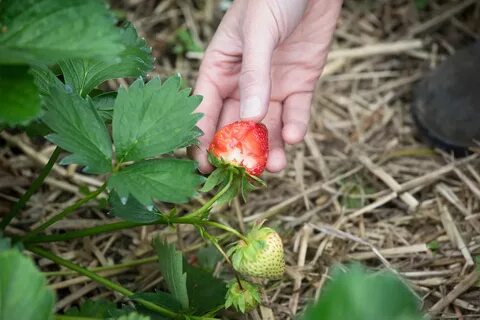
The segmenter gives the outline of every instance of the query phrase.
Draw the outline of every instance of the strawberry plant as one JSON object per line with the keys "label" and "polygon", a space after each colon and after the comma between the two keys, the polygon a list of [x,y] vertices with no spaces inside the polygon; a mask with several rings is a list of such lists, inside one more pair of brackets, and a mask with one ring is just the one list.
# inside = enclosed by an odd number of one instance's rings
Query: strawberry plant
{"label": "strawberry plant", "polygon": [[388,271],[373,272],[355,264],[346,268],[339,266],[335,267],[330,275],[331,279],[326,285],[317,303],[308,307],[303,316],[303,320],[325,319],[330,320],[348,320],[352,319],[361,320],[424,320],[428,319],[420,313],[420,300],[416,295],[395,273]]}
{"label": "strawberry plant", "polygon": [[[261,287],[258,280],[281,279],[285,271],[285,264],[282,240],[273,229],[257,224],[246,235],[215,220],[215,216],[210,214],[213,206],[225,203],[240,195],[245,199],[248,192],[266,185],[259,177],[265,168],[268,151],[268,134],[265,126],[251,122],[236,122],[218,131],[210,148],[210,160],[217,169],[206,179],[198,173],[195,161],[173,157],[173,151],[195,144],[202,132],[195,126],[201,115],[194,112],[202,99],[181,86],[180,76],[173,76],[163,80],[155,76],[148,81],[144,77],[153,67],[150,49],[131,24],[125,21],[117,21],[101,0],[1,0],[0,8],[0,127],[44,132],[45,139],[57,146],[37,177],[0,222],[0,320],[23,319],[120,319],[124,320],[167,319],[215,319],[221,310],[232,307],[241,312],[252,311],[261,301]],[[204,240],[212,245],[231,268],[226,277],[219,279],[206,270],[190,265],[173,245],[157,239],[152,243],[165,284],[166,291],[136,292],[55,254],[44,244],[64,241],[146,225],[162,225],[173,227],[180,224],[192,224]],[[22,212],[30,198],[40,187],[59,158],[59,165],[76,164],[87,174],[100,175],[104,183],[96,189],[86,191],[84,197],[20,235],[9,234],[7,227]],[[48,287],[44,276],[24,252],[29,252],[86,277],[123,296],[130,304],[124,307],[105,300],[89,301],[62,314],[54,314],[55,294]],[[111,215],[121,220],[82,230],[58,233],[48,230],[53,224],[74,213],[78,208],[100,197],[108,197]],[[175,205],[187,202],[199,192],[210,192],[215,189],[214,195],[199,208],[188,214],[175,209]],[[117,91],[104,91],[103,82],[117,78],[137,78],[127,87],[122,87]],[[213,228],[226,231],[233,246],[226,252],[220,239],[213,234]],[[166,213],[160,203],[166,203],[174,208]],[[306,319],[312,319],[313,310],[306,313]],[[334,319],[329,312],[325,319]]]}

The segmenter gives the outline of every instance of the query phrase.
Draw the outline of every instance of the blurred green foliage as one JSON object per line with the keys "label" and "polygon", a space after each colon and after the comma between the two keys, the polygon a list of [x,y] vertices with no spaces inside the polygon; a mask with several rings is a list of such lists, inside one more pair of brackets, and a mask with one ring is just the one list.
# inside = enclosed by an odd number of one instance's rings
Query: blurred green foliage
{"label": "blurred green foliage", "polygon": [[397,275],[390,271],[372,272],[367,270],[359,264],[354,264],[347,268],[338,266],[331,272],[331,279],[325,287],[317,303],[307,309],[302,320],[420,320],[425,319],[420,310],[420,300],[414,293]]}

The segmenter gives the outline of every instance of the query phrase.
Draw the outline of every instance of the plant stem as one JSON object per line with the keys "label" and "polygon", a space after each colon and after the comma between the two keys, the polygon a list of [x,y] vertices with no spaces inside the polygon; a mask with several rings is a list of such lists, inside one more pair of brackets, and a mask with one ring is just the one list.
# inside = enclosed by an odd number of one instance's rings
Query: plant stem
{"label": "plant stem", "polygon": [[94,191],[88,194],[83,198],[77,201],[72,205],[64,209],[60,212],[48,220],[38,227],[32,230],[23,237],[22,240],[26,240],[43,231],[55,223],[69,215],[73,213],[80,207],[91,200],[95,198],[106,189],[107,184],[106,182]]}
{"label": "plant stem", "polygon": [[32,235],[27,234],[23,239],[23,243],[28,244],[48,243],[52,242],[65,241],[101,234],[148,225],[169,224],[181,224],[204,225],[215,227],[227,231],[248,243],[248,239],[236,230],[230,227],[214,221],[203,220],[193,217],[187,219],[184,217],[177,217],[179,218],[162,219],[149,223],[138,223],[126,221],[117,222],[70,232],[60,234],[44,235],[46,234]]}
{"label": "plant stem", "polygon": [[234,272],[235,277],[240,289],[243,290],[244,290],[243,285],[242,287],[241,279],[237,272],[236,271],[235,269]]}
{"label": "plant stem", "polygon": [[[48,259],[58,264],[74,271],[85,276],[98,283],[112,290],[117,292],[126,297],[132,297],[135,293],[114,282],[86,269],[60,257],[49,251],[39,247],[33,246],[28,246],[27,249],[32,252],[40,256]],[[148,309],[170,318],[181,320],[185,319],[184,315],[176,312],[143,299],[135,298],[135,301]],[[219,319],[211,317],[193,316],[189,315],[188,318],[194,320],[217,320]]]}
{"label": "plant stem", "polygon": [[243,290],[243,286],[242,286],[240,277],[235,269],[231,260],[227,254],[216,240],[215,237],[211,236],[209,233],[204,230],[204,233],[207,238],[223,256],[228,264],[231,268],[235,276],[235,277],[240,289]]}
{"label": "plant stem", "polygon": [[19,199],[13,206],[8,214],[4,216],[0,224],[0,230],[4,230],[11,220],[17,216],[24,207],[33,194],[38,190],[53,167],[59,156],[61,152],[61,148],[56,147],[46,165],[42,169],[39,174],[37,178],[35,179],[27,190]]}
{"label": "plant stem", "polygon": [[25,237],[23,241],[26,244],[49,243],[49,242],[66,241],[89,236],[100,234],[107,233],[120,230],[128,229],[151,224],[166,224],[166,221],[161,221],[147,224],[143,223],[137,223],[126,221],[120,221],[122,222],[117,222],[93,227],[75,231],[68,232],[60,234],[45,235],[45,234],[29,236]]}
{"label": "plant stem", "polygon": [[[112,265],[96,267],[87,270],[94,272],[98,272],[116,270],[126,269],[137,266],[157,262],[159,257],[157,255],[135,260],[131,260],[121,263]],[[75,275],[76,273],[75,271],[67,270],[59,270],[61,271],[43,272],[46,277],[53,276],[62,276]],[[203,246],[202,242],[188,247],[184,252],[193,251]],[[227,239],[230,233],[223,233],[215,237],[219,241]]]}
{"label": "plant stem", "polygon": [[[135,260],[125,261],[125,262],[113,265],[103,266],[98,267],[86,270],[94,272],[99,272],[117,270],[126,269],[137,266],[157,262],[159,257],[155,255],[150,257]],[[65,270],[61,270],[63,271],[43,272],[46,277],[55,276],[62,276],[75,275],[76,273],[75,271]]]}
{"label": "plant stem", "polygon": [[232,265],[230,258],[228,256],[221,246],[218,243],[218,242],[211,239],[210,240],[210,241],[221,254],[225,259],[229,265]]}
{"label": "plant stem", "polygon": [[45,243],[70,240],[105,233],[147,225],[168,224],[181,224],[204,225],[212,226],[229,232],[243,240],[248,241],[246,237],[236,230],[230,227],[217,222],[200,219],[199,217],[205,212],[230,188],[233,179],[233,175],[231,172],[228,182],[222,190],[213,197],[199,209],[191,213],[184,216],[171,218],[163,217],[156,221],[147,223],[140,223],[125,221],[108,224],[60,234],[46,235],[37,235],[42,231],[61,219],[72,213],[79,207],[97,196],[106,188],[106,183],[93,192],[88,195],[71,206],[66,208],[62,211],[35,229],[31,231],[21,239],[26,244],[30,244]]}
{"label": "plant stem", "polygon": [[201,224],[215,227],[226,231],[231,233],[241,239],[246,242],[248,242],[248,239],[242,234],[238,231],[230,227],[220,223],[214,221],[210,221],[208,220],[206,221],[202,221],[202,223]]}
{"label": "plant stem", "polygon": [[226,192],[227,192],[231,185],[232,185],[233,178],[233,174],[234,173],[230,172],[228,182],[222,190],[221,190],[213,197],[200,208],[197,210],[193,212],[182,217],[182,218],[187,219],[194,217],[197,217],[209,210],[214,203]]}
{"label": "plant stem", "polygon": [[[77,272],[110,289],[117,292],[126,297],[131,297],[135,293],[114,282],[97,274],[75,264],[58,256],[47,250],[43,249],[39,247],[32,246],[27,248],[28,250],[40,256],[48,259],[54,262],[67,268]],[[166,308],[157,305],[143,299],[134,299],[139,303],[145,307],[151,310],[159,313],[165,316],[175,319],[181,319],[181,315]]]}

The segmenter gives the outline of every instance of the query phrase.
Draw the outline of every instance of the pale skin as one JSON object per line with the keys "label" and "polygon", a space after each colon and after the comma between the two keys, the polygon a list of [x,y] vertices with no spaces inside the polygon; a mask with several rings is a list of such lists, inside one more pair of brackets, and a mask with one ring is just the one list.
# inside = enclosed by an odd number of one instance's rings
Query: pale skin
{"label": "pale skin", "polygon": [[197,110],[205,115],[197,125],[205,133],[200,139],[200,145],[189,150],[193,158],[198,161],[200,172],[209,173],[212,169],[207,159],[207,150],[216,130],[239,119],[265,123],[269,131],[269,152],[267,170],[271,172],[278,172],[286,167],[285,144],[295,144],[301,142],[306,134],[309,120],[313,91],[323,68],[342,3],[342,0],[236,0],[225,15],[205,53],[194,92],[205,97]]}

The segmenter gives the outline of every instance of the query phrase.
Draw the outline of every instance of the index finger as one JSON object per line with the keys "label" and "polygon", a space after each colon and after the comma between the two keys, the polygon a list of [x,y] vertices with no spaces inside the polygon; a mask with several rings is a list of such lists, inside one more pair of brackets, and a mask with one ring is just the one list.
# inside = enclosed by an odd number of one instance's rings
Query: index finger
{"label": "index finger", "polygon": [[202,130],[203,134],[199,139],[200,145],[189,147],[189,153],[194,160],[198,161],[199,169],[202,173],[207,173],[211,171],[212,167],[209,163],[207,157],[207,150],[210,143],[216,130],[219,116],[223,103],[223,99],[216,85],[212,82],[207,73],[202,71],[201,67],[194,94],[203,96],[203,100],[196,110],[197,114],[202,112],[203,116],[196,125]]}

